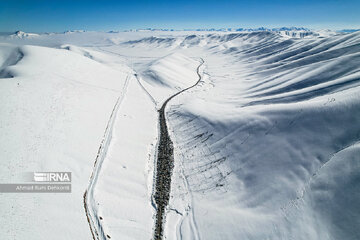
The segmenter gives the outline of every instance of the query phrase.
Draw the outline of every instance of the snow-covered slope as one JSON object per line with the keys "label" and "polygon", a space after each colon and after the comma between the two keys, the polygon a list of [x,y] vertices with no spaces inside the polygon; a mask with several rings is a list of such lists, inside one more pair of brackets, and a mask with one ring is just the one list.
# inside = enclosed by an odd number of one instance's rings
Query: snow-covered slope
{"label": "snow-covered slope", "polygon": [[359,168],[360,106],[359,68],[360,56],[360,34],[354,34],[318,41],[278,41],[264,43],[260,40],[246,44],[246,49],[240,45],[237,50],[230,53],[227,49],[209,54],[204,59],[207,64],[207,77],[203,87],[199,87],[192,93],[184,94],[175,99],[168,115],[176,150],[175,169],[173,179],[173,197],[170,206],[180,212],[169,211],[168,239],[357,239],[360,235],[357,226],[359,216],[359,195],[354,189],[359,188]]}
{"label": "snow-covered slope", "polygon": [[179,91],[194,84],[197,80],[196,67],[197,69],[198,62],[195,60],[178,53],[174,53],[152,62],[142,67],[142,70],[138,69],[139,74],[139,78],[143,81],[143,85],[158,104],[161,107],[160,103],[164,102],[167,98]]}
{"label": "snow-covered slope", "polygon": [[65,171],[72,172],[72,194],[56,194],[46,193],[40,194],[18,193],[7,194],[2,193],[0,202],[2,239],[90,239],[91,236],[84,212],[83,205],[83,194],[88,184],[92,168],[109,116],[118,96],[123,88],[127,73],[118,71],[78,54],[63,50],[32,46],[15,47],[10,45],[1,45],[1,73],[0,84],[0,110],[1,114],[0,143],[1,156],[0,178],[2,183],[9,183],[13,182],[27,172],[48,171]]}
{"label": "snow-covered slope", "polygon": [[[171,185],[170,203],[167,209],[164,234],[166,239],[329,239],[359,239],[360,199],[359,190],[360,164],[360,33],[337,34],[327,31],[308,34],[306,29],[279,29],[270,31],[219,32],[139,32],[117,33],[75,32],[69,34],[40,35],[35,38],[12,39],[4,37],[0,47],[1,121],[1,180],[5,181],[14,172],[50,170],[73,172],[73,192],[69,195],[18,195],[1,194],[0,209],[6,238],[24,239],[30,235],[37,239],[62,239],[66,238],[89,239],[91,235],[83,207],[82,195],[86,189],[91,193],[88,201],[92,224],[99,234],[99,238],[124,239],[150,239],[153,233],[155,208],[152,199],[156,143],[158,135],[157,110],[167,97],[197,82],[196,70],[200,56],[205,62],[200,71],[202,78],[198,85],[172,99],[167,105],[166,114],[169,131],[174,145],[175,159]],[[24,204],[30,211],[24,212],[19,209]],[[41,209],[46,209],[46,214],[35,215]],[[36,215],[36,220],[30,223],[27,219]],[[27,46],[33,44],[47,47]],[[100,155],[96,157],[100,145]]]}

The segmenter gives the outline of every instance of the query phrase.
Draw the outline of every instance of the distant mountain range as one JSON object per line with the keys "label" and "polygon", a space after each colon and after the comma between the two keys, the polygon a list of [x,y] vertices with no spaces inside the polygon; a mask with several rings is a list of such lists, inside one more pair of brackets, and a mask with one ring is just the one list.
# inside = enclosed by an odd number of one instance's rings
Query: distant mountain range
{"label": "distant mountain range", "polygon": [[[339,30],[335,31],[326,29],[324,30],[312,30],[308,28],[302,27],[286,27],[272,28],[261,27],[257,28],[208,28],[186,29],[171,29],[157,28],[153,28],[133,29],[123,31],[125,32],[137,32],[160,31],[168,32],[177,31],[197,31],[201,32],[203,31],[226,32],[251,32],[266,31],[277,32],[285,36],[294,37],[298,37],[303,38],[311,35],[314,36],[324,36],[333,35],[337,33],[350,33],[360,31],[360,29],[347,29]],[[28,33],[21,31],[17,31],[13,33],[0,32],[0,36],[9,36],[17,38],[32,37],[37,36],[40,34],[32,33]],[[78,33],[83,33],[88,31],[82,30],[70,30],[62,32],[65,34]],[[113,30],[106,33],[117,33],[122,32]],[[52,33],[41,33],[44,34],[54,34]]]}
{"label": "distant mountain range", "polygon": [[[134,29],[128,30],[126,31],[138,31],[136,32],[143,31],[223,31],[225,32],[229,31],[233,32],[234,31],[311,31],[310,29],[302,27],[290,27],[270,28],[260,27],[258,28],[205,28],[189,29],[185,29],[177,30],[173,29],[153,28]],[[109,31],[112,32],[117,32],[115,31]]]}
{"label": "distant mountain range", "polygon": [[341,32],[350,33],[360,31],[360,29],[342,29],[344,30],[340,30],[337,32]]}
{"label": "distant mountain range", "polygon": [[[330,32],[344,32],[348,33],[353,32],[360,31],[360,29],[351,29],[333,30],[335,31],[329,30],[312,30],[308,28],[302,27],[286,27],[272,28],[261,27],[257,28],[208,28],[186,29],[174,29],[154,28],[150,28],[134,29],[126,30],[126,32],[132,32],[153,31],[211,31],[232,32],[249,32],[262,31],[283,32],[296,32],[294,31],[301,32],[325,32],[323,31]],[[120,31],[109,31],[109,33],[117,33]]]}

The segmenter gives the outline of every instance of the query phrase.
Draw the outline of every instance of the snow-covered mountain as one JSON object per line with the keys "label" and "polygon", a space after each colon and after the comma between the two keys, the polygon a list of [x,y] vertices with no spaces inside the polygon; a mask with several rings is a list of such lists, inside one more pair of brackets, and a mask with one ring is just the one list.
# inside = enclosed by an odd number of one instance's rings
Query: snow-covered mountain
{"label": "snow-covered mountain", "polygon": [[360,238],[358,223],[360,216],[360,158],[360,33],[339,33],[293,28],[230,31],[145,31],[123,32],[78,32],[71,34],[41,34],[35,37],[13,37],[5,36],[0,38],[0,146],[1,156],[0,178],[3,183],[16,178],[16,174],[37,171],[72,171],[72,194],[0,194],[0,221],[3,239],[41,239],[45,236],[52,239],[153,239],[157,209],[154,198],[155,180],[160,173],[156,168],[160,132],[158,111],[170,96],[187,89],[168,101],[165,110],[165,118],[174,151],[169,203],[164,214],[164,239],[243,239],[350,240]]}
{"label": "snow-covered mountain", "polygon": [[21,31],[17,31],[9,36],[11,37],[9,38],[21,38],[34,37],[39,36],[39,34],[33,33],[28,33]]}
{"label": "snow-covered mountain", "polygon": [[[257,28],[222,28],[218,29],[212,28],[187,29],[185,31],[208,32],[259,32],[263,31],[274,32],[284,36],[292,37],[293,38],[326,37],[337,34],[337,32],[332,30],[325,29],[319,30],[311,30],[307,28],[301,27],[288,27],[270,28],[261,27]],[[153,31],[176,31],[172,29],[155,29],[149,28],[147,29],[136,29],[131,31],[139,32],[146,31],[148,32]],[[343,30],[338,32],[351,32],[349,31]]]}

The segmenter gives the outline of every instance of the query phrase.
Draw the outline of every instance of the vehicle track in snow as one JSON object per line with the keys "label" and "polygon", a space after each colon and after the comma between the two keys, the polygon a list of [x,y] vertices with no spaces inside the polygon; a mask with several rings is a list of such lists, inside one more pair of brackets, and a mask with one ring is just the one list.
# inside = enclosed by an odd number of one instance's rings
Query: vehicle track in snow
{"label": "vehicle track in snow", "polygon": [[83,196],[83,202],[86,215],[89,225],[93,239],[94,240],[103,240],[108,239],[104,231],[98,215],[97,210],[94,206],[96,206],[94,196],[94,188],[95,188],[100,170],[101,170],[102,164],[106,156],[108,148],[112,138],[112,132],[117,113],[126,93],[130,79],[130,75],[128,75],[120,95],[117,100],[115,104],[107,124],[100,146],[96,157],[92,174],[90,178],[89,184]]}
{"label": "vehicle track in snow", "polygon": [[201,57],[201,62],[197,69],[198,81],[193,85],[178,92],[167,99],[159,110],[159,115],[160,137],[158,145],[157,153],[155,186],[155,190],[154,197],[157,208],[156,209],[155,227],[154,236],[154,240],[161,240],[163,236],[163,224],[165,217],[165,209],[168,204],[170,195],[171,181],[172,170],[174,165],[174,153],[173,144],[169,135],[166,122],[165,109],[168,102],[175,97],[180,94],[196,86],[201,80],[201,76],[199,72],[200,67],[204,64],[204,60]]}

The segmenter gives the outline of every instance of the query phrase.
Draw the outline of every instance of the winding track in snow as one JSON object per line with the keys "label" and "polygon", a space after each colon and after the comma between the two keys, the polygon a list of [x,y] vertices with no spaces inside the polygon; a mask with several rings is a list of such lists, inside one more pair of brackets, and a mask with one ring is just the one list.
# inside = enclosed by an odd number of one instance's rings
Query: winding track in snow
{"label": "winding track in snow", "polygon": [[102,164],[106,156],[108,148],[112,138],[112,132],[114,124],[116,118],[116,114],[123,100],[127,90],[130,78],[130,76],[128,75],[120,95],[117,100],[115,104],[107,124],[97,155],[94,165],[93,171],[90,179],[88,187],[85,192],[83,196],[85,213],[87,218],[93,239],[103,240],[107,239],[106,235],[104,232],[103,227],[97,213],[97,209],[93,207],[96,206],[94,196],[94,188],[95,188],[100,170],[101,170]]}
{"label": "winding track in snow", "polygon": [[154,238],[156,240],[161,240],[163,235],[163,225],[165,214],[165,209],[168,204],[170,195],[171,179],[172,170],[174,165],[174,161],[173,144],[169,135],[166,122],[165,111],[166,106],[169,101],[178,95],[196,86],[201,80],[201,76],[199,72],[200,67],[204,64],[204,60],[201,57],[201,62],[197,69],[197,74],[199,78],[197,82],[193,85],[178,92],[168,98],[163,104],[159,111],[159,115],[160,137],[158,145],[156,167],[155,193],[154,196],[155,202],[157,206],[156,212]]}

